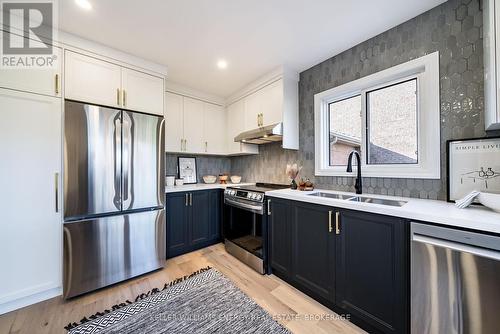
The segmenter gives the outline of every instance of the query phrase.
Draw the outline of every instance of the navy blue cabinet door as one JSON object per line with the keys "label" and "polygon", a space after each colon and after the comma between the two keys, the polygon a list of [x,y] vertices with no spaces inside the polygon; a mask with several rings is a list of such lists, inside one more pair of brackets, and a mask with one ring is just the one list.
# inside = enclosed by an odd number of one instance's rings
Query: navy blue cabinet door
{"label": "navy blue cabinet door", "polygon": [[293,204],[292,215],[292,279],[303,291],[316,298],[320,298],[325,303],[334,303],[335,299],[334,295],[335,285],[335,233],[333,223],[334,209],[329,207],[297,202]]}
{"label": "navy blue cabinet door", "polygon": [[270,253],[270,263],[273,273],[285,279],[290,278],[291,274],[291,216],[290,212],[291,206],[289,201],[272,198],[270,203],[271,213],[269,217]]}
{"label": "navy blue cabinet door", "polygon": [[337,238],[336,285],[336,305],[346,312],[359,319],[370,326],[369,332],[398,333],[404,333],[408,332],[409,299],[408,295],[409,252],[408,225],[402,220],[397,218],[346,210],[340,210],[340,233]]}
{"label": "navy blue cabinet door", "polygon": [[196,246],[196,245],[208,242],[210,235],[209,212],[210,214],[209,205],[209,191],[196,191],[189,194],[192,196],[192,201],[190,201],[191,207],[191,214],[190,235],[189,242],[191,246]]}
{"label": "navy blue cabinet door", "polygon": [[167,240],[167,258],[172,257],[183,253],[187,251],[189,245],[188,240],[189,210],[188,193],[181,192],[183,193],[175,193],[167,194],[166,198]]}
{"label": "navy blue cabinet door", "polygon": [[221,195],[222,197],[222,192],[218,190],[209,191],[209,204],[208,202],[209,210],[209,240],[215,242],[220,241],[221,237],[222,213],[222,202]]}

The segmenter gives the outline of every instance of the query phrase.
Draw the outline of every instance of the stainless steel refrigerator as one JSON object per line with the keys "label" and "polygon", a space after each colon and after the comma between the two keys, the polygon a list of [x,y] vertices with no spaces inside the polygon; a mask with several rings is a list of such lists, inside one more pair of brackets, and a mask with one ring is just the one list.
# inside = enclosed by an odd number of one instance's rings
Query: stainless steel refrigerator
{"label": "stainless steel refrigerator", "polygon": [[164,266],[166,246],[164,200],[164,122],[163,117],[69,101],[65,101],[64,122],[64,297],[68,298],[128,279],[160,268]]}

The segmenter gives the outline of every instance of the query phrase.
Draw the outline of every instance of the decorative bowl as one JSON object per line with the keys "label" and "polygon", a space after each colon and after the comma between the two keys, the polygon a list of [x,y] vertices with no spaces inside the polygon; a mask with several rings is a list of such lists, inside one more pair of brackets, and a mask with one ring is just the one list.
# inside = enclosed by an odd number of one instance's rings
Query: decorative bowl
{"label": "decorative bowl", "polygon": [[500,194],[492,193],[488,193],[482,192],[478,195],[478,199],[480,203],[489,208],[497,212],[500,212]]}
{"label": "decorative bowl", "polygon": [[217,178],[216,176],[210,175],[205,175],[207,176],[203,176],[203,181],[207,184],[212,184],[216,182]]}
{"label": "decorative bowl", "polygon": [[236,184],[240,183],[241,182],[241,178],[243,177],[240,176],[234,175],[230,177],[231,183]]}

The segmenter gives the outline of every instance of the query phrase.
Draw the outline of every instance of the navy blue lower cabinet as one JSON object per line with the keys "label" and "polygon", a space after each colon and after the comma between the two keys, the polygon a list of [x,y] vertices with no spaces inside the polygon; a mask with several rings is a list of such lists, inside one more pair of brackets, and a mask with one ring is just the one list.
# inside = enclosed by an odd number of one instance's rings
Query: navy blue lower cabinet
{"label": "navy blue lower cabinet", "polygon": [[271,214],[269,222],[270,234],[270,260],[272,273],[278,276],[308,295],[338,313],[348,315],[352,322],[371,333],[409,333],[409,227],[406,221],[398,218],[349,210],[344,210],[321,205],[271,198]]}
{"label": "navy blue lower cabinet", "polygon": [[289,281],[291,278],[291,256],[292,252],[291,243],[292,240],[291,235],[292,228],[291,219],[291,201],[276,199],[272,198],[270,205],[271,213],[268,217],[269,241],[269,261],[272,272],[283,279]]}
{"label": "navy blue lower cabinet", "polygon": [[166,227],[167,239],[167,258],[176,256],[187,252],[189,248],[188,233],[190,215],[190,211],[188,193],[180,192],[182,193],[169,193],[166,197],[166,218],[167,222]]}
{"label": "navy blue lower cabinet", "polygon": [[335,235],[332,221],[334,213],[334,209],[329,207],[318,205],[297,202],[293,206],[291,212],[292,216],[291,222],[292,252],[291,256],[292,260],[292,280],[306,293],[324,303],[333,303],[335,299]]}
{"label": "navy blue lower cabinet", "polygon": [[336,297],[335,304],[353,318],[353,322],[360,321],[369,332],[392,333],[409,333],[409,327],[409,228],[407,222],[398,218],[347,210],[340,210],[336,250]]}
{"label": "navy blue lower cabinet", "polygon": [[172,193],[168,193],[166,197],[167,237],[167,259],[176,256],[217,243],[221,240],[220,230],[221,220],[221,200],[222,192],[217,189],[215,190],[203,190],[190,192]]}

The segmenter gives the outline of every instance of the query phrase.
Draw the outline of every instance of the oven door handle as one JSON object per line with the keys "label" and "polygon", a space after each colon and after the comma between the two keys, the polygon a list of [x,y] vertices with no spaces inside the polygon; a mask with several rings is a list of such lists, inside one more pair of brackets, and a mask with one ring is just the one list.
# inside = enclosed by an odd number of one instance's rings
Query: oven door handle
{"label": "oven door handle", "polygon": [[262,206],[257,206],[240,202],[234,201],[230,199],[226,198],[224,200],[226,204],[237,207],[249,210],[253,212],[261,213],[262,215],[263,210]]}

